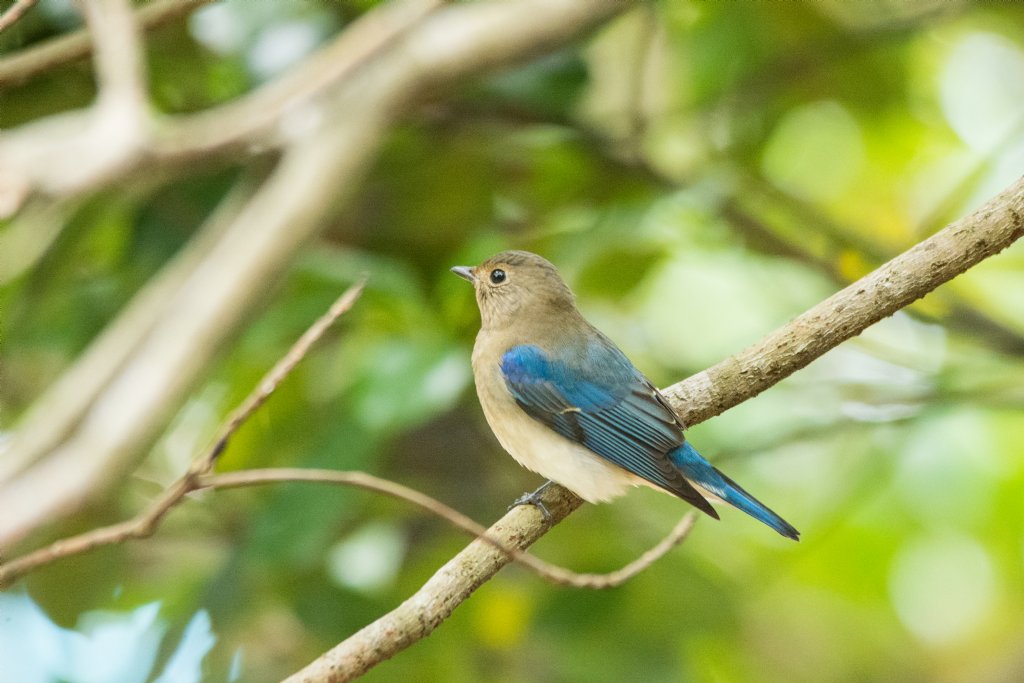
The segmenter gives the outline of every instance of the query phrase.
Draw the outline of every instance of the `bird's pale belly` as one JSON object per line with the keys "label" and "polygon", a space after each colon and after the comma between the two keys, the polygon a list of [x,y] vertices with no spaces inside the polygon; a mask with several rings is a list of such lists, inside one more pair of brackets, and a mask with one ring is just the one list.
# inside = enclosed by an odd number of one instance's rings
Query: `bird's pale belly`
{"label": "bird's pale belly", "polygon": [[501,444],[522,466],[564,486],[589,502],[596,503],[610,500],[623,494],[631,486],[646,484],[644,480],[605,460],[588,449],[569,440],[527,415],[517,404],[505,387],[499,368],[495,366],[492,370],[484,367],[478,370],[497,374],[488,381],[477,381],[477,388],[479,399],[488,423]]}

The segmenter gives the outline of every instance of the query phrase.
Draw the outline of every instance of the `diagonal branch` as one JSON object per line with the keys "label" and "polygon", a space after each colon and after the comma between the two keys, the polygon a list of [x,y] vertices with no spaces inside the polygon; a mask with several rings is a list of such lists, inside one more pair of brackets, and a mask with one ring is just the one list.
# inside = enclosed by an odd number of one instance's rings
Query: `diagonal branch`
{"label": "diagonal branch", "polygon": [[939,286],[985,259],[998,253],[1024,235],[1024,177],[971,214],[962,218],[810,309],[750,347],[706,370],[663,390],[686,424],[696,424],[716,415],[760,393],[846,340],[857,335],[869,326],[924,296]]}
{"label": "diagonal branch", "polygon": [[[676,411],[692,426],[760,393],[821,355],[988,257],[998,253],[1024,235],[1024,177],[969,216],[964,217],[803,314],[740,353],[665,390]],[[472,593],[511,561],[509,556],[478,539],[438,570],[411,598],[357,632],[287,679],[287,683],[338,682],[351,680],[433,632]],[[535,510],[517,506],[487,531],[515,548],[527,548],[551,528]],[[580,504],[577,498],[560,486],[549,486],[542,499],[553,515],[552,523],[560,522]]]}
{"label": "diagonal branch", "polygon": [[0,14],[0,34],[13,25],[39,1],[37,0],[16,0],[13,4]]}

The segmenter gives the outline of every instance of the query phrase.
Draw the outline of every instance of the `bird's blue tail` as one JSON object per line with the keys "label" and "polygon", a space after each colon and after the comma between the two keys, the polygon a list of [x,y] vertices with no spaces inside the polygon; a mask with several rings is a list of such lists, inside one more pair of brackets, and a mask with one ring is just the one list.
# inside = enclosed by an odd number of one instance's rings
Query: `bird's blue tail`
{"label": "bird's blue tail", "polygon": [[767,525],[782,535],[795,540],[799,540],[799,533],[795,528],[704,459],[687,441],[682,445],[669,453],[670,460],[690,482],[696,485]]}

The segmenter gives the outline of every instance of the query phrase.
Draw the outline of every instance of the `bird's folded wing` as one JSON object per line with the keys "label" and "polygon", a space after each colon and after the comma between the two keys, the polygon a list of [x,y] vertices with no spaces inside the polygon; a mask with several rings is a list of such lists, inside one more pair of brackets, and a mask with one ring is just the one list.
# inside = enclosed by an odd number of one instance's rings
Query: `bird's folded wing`
{"label": "bird's folded wing", "polygon": [[517,345],[503,355],[501,366],[506,385],[520,407],[530,416],[567,438],[584,446],[598,455],[652,483],[673,493],[714,517],[718,516],[710,505],[669,461],[667,453],[683,443],[682,424],[649,382],[615,346],[593,344],[568,360],[555,358],[536,345]]}

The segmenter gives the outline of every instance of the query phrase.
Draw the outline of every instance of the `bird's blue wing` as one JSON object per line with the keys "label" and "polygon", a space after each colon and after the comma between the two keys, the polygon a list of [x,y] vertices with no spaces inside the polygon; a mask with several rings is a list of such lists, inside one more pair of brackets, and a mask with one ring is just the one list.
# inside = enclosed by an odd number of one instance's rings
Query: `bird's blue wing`
{"label": "bird's blue wing", "polygon": [[717,513],[670,461],[667,454],[684,442],[682,425],[658,392],[615,346],[603,339],[555,358],[536,345],[518,345],[506,352],[501,359],[501,368],[507,387],[521,408],[529,415],[565,437],[584,446],[600,456],[658,486],[672,492],[717,519]]}

